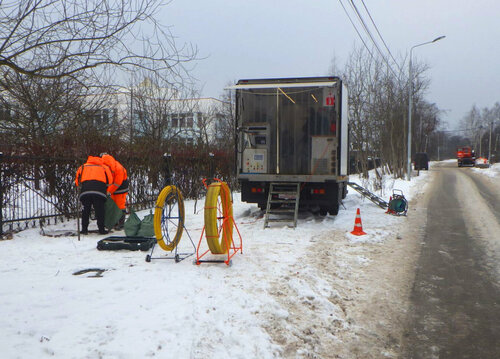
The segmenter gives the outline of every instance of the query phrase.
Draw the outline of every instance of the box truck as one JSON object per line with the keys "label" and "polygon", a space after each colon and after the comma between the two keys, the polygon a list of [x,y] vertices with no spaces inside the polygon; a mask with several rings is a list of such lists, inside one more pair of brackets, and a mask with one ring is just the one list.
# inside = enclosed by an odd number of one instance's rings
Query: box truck
{"label": "box truck", "polygon": [[236,145],[237,176],[241,186],[242,201],[256,204],[262,209],[269,208],[268,202],[273,199],[271,207],[279,207],[280,199],[285,203],[288,195],[285,191],[269,192],[270,188],[287,185],[300,191],[299,202],[301,208],[318,209],[321,214],[337,215],[340,203],[347,193],[349,150],[348,95],[347,88],[339,77],[310,77],[306,78],[283,78],[239,80],[236,85],[229,87],[236,90]]}

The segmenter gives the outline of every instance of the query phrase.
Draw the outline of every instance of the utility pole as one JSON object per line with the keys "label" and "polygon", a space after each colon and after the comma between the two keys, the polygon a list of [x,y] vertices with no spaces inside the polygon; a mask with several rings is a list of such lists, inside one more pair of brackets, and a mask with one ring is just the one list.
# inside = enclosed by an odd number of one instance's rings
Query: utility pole
{"label": "utility pole", "polygon": [[479,132],[479,157],[483,157],[482,153],[482,149],[480,148],[484,147],[481,145],[483,145],[482,141],[483,137],[483,134],[480,129]]}
{"label": "utility pole", "polygon": [[133,89],[131,85],[130,92],[130,139],[129,137],[130,144],[132,144],[133,134]]}
{"label": "utility pole", "polygon": [[482,157],[482,126],[480,126],[479,135],[479,157]]}
{"label": "utility pole", "polygon": [[440,149],[439,138],[440,134],[438,130],[437,135],[437,147],[438,161],[440,161]]}
{"label": "utility pole", "polygon": [[492,139],[492,135],[493,119],[490,123],[490,127],[489,144],[489,150],[488,161],[491,165],[491,155]]}

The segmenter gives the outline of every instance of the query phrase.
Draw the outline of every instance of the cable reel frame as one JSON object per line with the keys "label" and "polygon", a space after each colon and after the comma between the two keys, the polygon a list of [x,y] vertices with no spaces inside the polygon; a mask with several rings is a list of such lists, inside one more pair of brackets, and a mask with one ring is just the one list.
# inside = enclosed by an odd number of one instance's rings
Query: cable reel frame
{"label": "cable reel frame", "polygon": [[[230,266],[231,259],[238,251],[242,251],[242,239],[233,217],[231,194],[229,187],[226,183],[214,177],[211,184],[207,186],[207,179],[203,179],[203,183],[207,191],[204,210],[204,225],[196,251],[197,255],[196,264],[198,265],[202,262],[223,262]],[[209,252],[216,255],[227,255],[227,260],[200,260]],[[204,233],[209,249],[200,254],[200,246]],[[236,230],[240,239],[239,246],[237,246],[233,239],[233,225]]]}
{"label": "cable reel frame", "polygon": [[386,213],[388,213],[397,216],[405,216],[407,215],[408,207],[408,202],[405,197],[402,190],[394,189],[393,190],[393,194],[388,204],[388,208]]}
{"label": "cable reel frame", "polygon": [[161,191],[157,199],[154,216],[154,227],[157,243],[163,250],[171,252],[175,250],[174,257],[161,257],[153,258],[152,256],[155,246],[153,246],[150,254],[146,256],[146,261],[149,262],[153,259],[174,259],[178,262],[194,254],[194,252],[190,253],[178,253],[177,248],[185,228],[195,251],[195,246],[185,226],[185,212],[183,196],[179,188],[173,185],[167,185]]}

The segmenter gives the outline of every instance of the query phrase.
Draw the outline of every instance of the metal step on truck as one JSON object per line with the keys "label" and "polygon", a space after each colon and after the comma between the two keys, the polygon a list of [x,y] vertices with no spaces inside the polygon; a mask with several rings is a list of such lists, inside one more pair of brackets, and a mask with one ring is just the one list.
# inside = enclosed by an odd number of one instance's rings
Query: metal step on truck
{"label": "metal step on truck", "polygon": [[288,207],[294,214],[296,226],[297,211],[299,207],[319,210],[322,215],[338,213],[340,203],[347,193],[349,149],[347,88],[339,77],[309,77],[307,78],[284,78],[239,80],[236,85],[229,87],[236,90],[237,162],[237,174],[241,187],[243,201],[256,204],[267,212],[273,210],[286,212]]}

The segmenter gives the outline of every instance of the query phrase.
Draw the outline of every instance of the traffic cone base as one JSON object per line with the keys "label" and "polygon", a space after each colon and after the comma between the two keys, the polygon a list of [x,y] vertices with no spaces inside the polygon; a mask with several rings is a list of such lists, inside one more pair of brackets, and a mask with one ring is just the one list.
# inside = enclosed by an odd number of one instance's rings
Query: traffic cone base
{"label": "traffic cone base", "polygon": [[359,236],[364,235],[366,235],[362,228],[362,225],[360,213],[360,209],[358,207],[353,230],[353,231],[350,232],[351,234]]}

